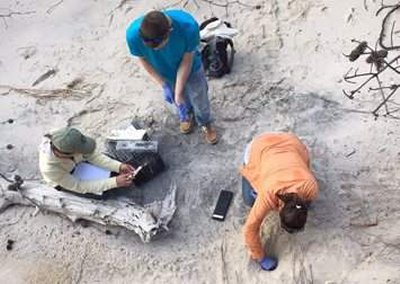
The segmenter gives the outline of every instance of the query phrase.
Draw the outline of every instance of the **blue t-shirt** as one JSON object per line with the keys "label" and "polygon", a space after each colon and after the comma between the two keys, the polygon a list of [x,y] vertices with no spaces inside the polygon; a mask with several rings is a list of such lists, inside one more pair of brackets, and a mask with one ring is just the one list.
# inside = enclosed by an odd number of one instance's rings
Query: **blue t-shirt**
{"label": "blue t-shirt", "polygon": [[199,26],[195,19],[189,14],[181,10],[169,10],[164,12],[172,21],[172,29],[168,41],[165,46],[159,49],[152,49],[144,44],[140,36],[140,26],[143,20],[143,16],[131,23],[126,33],[127,44],[132,55],[144,58],[157,72],[160,75],[171,83],[175,84],[177,72],[183,57],[184,53],[190,52],[194,52],[191,73],[196,72],[201,66],[201,60],[200,53],[198,49],[200,42]]}

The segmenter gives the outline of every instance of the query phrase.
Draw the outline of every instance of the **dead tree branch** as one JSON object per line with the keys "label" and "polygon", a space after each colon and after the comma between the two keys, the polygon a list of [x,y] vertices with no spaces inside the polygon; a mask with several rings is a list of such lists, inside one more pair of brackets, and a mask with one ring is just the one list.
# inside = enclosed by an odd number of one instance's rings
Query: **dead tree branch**
{"label": "dead tree branch", "polygon": [[[389,95],[385,98],[384,99],[372,112],[375,116],[378,116],[378,112],[383,105],[385,105],[386,107],[386,114],[389,115],[390,113],[390,112],[387,108],[387,104],[388,100],[394,95],[399,88],[400,86],[398,85],[393,85],[395,86],[390,89],[392,90]],[[381,87],[381,91],[383,90]]]}
{"label": "dead tree branch", "polygon": [[[232,1],[227,1],[224,3],[218,3],[214,1],[210,0],[197,0],[197,1],[201,1],[210,4],[210,5],[224,8],[228,8],[228,6],[238,4],[236,5],[243,6],[249,8],[255,8],[255,6],[249,5],[242,2],[238,0]],[[196,0],[191,0],[195,2]]]}
{"label": "dead tree branch", "polygon": [[24,12],[14,11],[8,10],[10,11],[6,14],[0,14],[0,18],[2,18],[6,29],[8,28],[8,27],[7,23],[6,18],[12,18],[14,16],[22,16],[37,13],[34,11],[30,11]]}
{"label": "dead tree branch", "polygon": [[386,50],[392,50],[399,49],[400,45],[394,46],[393,43],[393,37],[395,21],[393,23],[391,31],[391,46],[386,46],[384,43],[384,39],[386,36],[386,30],[387,24],[391,16],[398,10],[400,10],[400,4],[396,5],[393,5],[383,6],[377,11],[376,16],[377,16],[383,11],[391,8],[384,17],[382,23],[381,29],[379,37],[379,43],[382,48]]}
{"label": "dead tree branch", "polygon": [[0,18],[10,18],[16,15],[27,15],[32,14],[37,12],[33,11],[21,12],[17,11],[10,11],[9,13],[5,14],[0,14]]}
{"label": "dead tree branch", "polygon": [[170,192],[164,200],[160,201],[154,202],[144,207],[134,203],[126,199],[100,200],[85,198],[73,195],[66,192],[58,191],[45,185],[38,183],[29,183],[25,186],[21,186],[22,182],[13,190],[3,182],[0,182],[0,213],[7,209],[10,205],[18,205],[35,206],[47,211],[62,215],[73,221],[84,220],[108,226],[115,226],[125,228],[138,234],[143,242],[148,242],[160,231],[167,229],[167,225],[172,218],[176,208],[175,203],[176,187],[171,185]]}
{"label": "dead tree branch", "polygon": [[15,92],[20,94],[29,96],[40,99],[43,98],[64,98],[68,97],[77,99],[81,99],[91,94],[91,90],[71,89],[66,88],[50,89],[46,89],[24,88],[16,87],[8,85],[0,85],[0,89],[6,89],[6,91],[0,93],[0,95],[6,95],[11,92]]}
{"label": "dead tree branch", "polygon": [[397,56],[389,62],[384,62],[386,66],[382,67],[381,69],[376,72],[368,72],[359,74],[357,73],[358,69],[356,69],[354,73],[351,75],[349,75],[352,70],[352,68],[348,71],[344,77],[344,80],[350,83],[354,83],[354,82],[348,80],[356,78],[370,76],[364,82],[360,84],[357,88],[350,91],[350,95],[345,91],[343,91],[348,98],[353,99],[355,94],[358,92],[366,85],[372,80],[376,78],[390,66],[391,66],[393,70],[395,68],[391,65],[397,60],[400,59],[400,56]]}
{"label": "dead tree branch", "polygon": [[[372,114],[377,118],[383,107],[385,116],[397,118],[391,114],[399,111],[398,104],[394,101],[396,93],[399,93],[400,85],[400,65],[398,65],[400,45],[396,45],[394,38],[400,31],[395,31],[396,22],[393,15],[400,11],[400,3],[393,5],[383,5],[383,2],[380,9],[376,13],[376,17],[385,11],[385,14],[383,18],[380,31],[379,38],[374,49],[365,41],[351,40],[358,44],[349,55],[344,55],[352,62],[364,57],[367,64],[369,64],[369,72],[359,72],[359,68],[355,68],[351,67],[344,76],[344,82],[357,85],[356,87],[349,90],[343,90],[344,95],[353,100],[356,94],[360,93],[368,87],[367,92],[379,92],[380,97],[380,101],[376,107],[372,110]],[[388,44],[383,41],[390,36],[390,43]],[[391,82],[389,85],[387,81]],[[392,22],[391,26],[389,23]]]}
{"label": "dead tree branch", "polygon": [[44,73],[37,79],[32,83],[32,87],[33,87],[39,84],[44,81],[53,76],[57,73],[57,69],[53,68],[50,69]]}
{"label": "dead tree branch", "polygon": [[52,5],[48,8],[46,12],[47,14],[51,14],[59,5],[63,3],[63,0],[61,0],[56,3]]}
{"label": "dead tree branch", "polygon": [[261,9],[260,5],[250,5],[238,0],[231,1],[219,2],[211,0],[181,0],[176,3],[168,6],[166,7],[170,7],[180,5],[184,8],[191,3],[192,3],[198,8],[200,8],[200,5],[196,2],[202,2],[207,4],[211,6],[228,9],[230,6],[235,5],[243,6],[243,7],[255,9]]}

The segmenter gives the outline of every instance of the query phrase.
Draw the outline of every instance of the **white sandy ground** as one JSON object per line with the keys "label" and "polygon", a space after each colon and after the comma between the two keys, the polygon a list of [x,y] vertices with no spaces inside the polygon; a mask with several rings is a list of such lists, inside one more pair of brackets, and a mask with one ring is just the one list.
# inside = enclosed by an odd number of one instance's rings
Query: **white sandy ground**
{"label": "white sandy ground", "polygon": [[[226,9],[208,5],[201,0],[190,1],[186,7],[200,21],[213,15],[229,20],[241,32],[235,39],[237,51],[233,73],[221,79],[210,81],[210,96],[217,128],[222,138],[217,146],[205,146],[198,132],[185,136],[178,134],[175,117],[162,101],[161,91],[138,66],[127,50],[124,37],[126,28],[132,19],[150,9],[172,5],[180,1],[152,1],[0,0],[0,110],[0,171],[9,175],[17,173],[28,179],[39,179],[37,147],[45,130],[65,125],[67,120],[102,141],[109,131],[137,116],[153,122],[152,127],[162,146],[161,153],[170,170],[162,176],[166,181],[175,180],[178,187],[177,203],[178,209],[168,232],[149,244],[142,244],[137,236],[123,230],[115,230],[112,235],[106,235],[103,228],[83,228],[57,215],[42,212],[33,217],[34,208],[14,207],[0,214],[0,283],[400,283],[400,177],[397,170],[400,160],[398,121],[384,118],[374,119],[372,115],[356,112],[376,105],[369,94],[359,95],[366,99],[350,101],[340,91],[347,86],[341,78],[351,65],[343,55],[353,49],[352,38],[365,39],[374,44],[378,36],[381,18],[374,16],[380,1],[365,0],[331,1],[326,0],[242,1],[250,6],[261,5],[261,10],[234,3]],[[311,149],[314,169],[322,187],[320,197],[313,205],[305,232],[290,236],[280,229],[275,214],[265,222],[264,235],[269,253],[279,258],[279,265],[275,272],[264,272],[248,258],[241,232],[248,210],[242,203],[238,170],[245,144],[257,133],[277,130],[293,131],[303,138]],[[236,193],[225,223],[213,222],[210,217],[220,189],[229,189]],[[67,92],[64,96],[39,98],[8,87],[46,90],[63,89],[75,79],[82,79],[75,87],[81,92]],[[58,70],[54,76],[33,87],[32,83],[52,67]],[[15,240],[13,251],[6,251],[7,238]],[[10,118],[15,120],[14,124],[1,123]],[[356,226],[374,223],[377,219],[377,225],[368,227]],[[15,145],[11,151],[6,149],[7,144]],[[10,12],[22,12],[7,17]],[[184,1],[174,7],[182,7]]]}

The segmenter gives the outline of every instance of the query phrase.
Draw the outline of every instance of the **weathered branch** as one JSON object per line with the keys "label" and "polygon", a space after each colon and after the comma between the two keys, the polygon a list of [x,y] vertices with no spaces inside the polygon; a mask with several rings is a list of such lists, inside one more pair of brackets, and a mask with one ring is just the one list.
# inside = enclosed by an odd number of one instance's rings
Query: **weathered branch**
{"label": "weathered branch", "polygon": [[182,5],[184,9],[191,1],[197,8],[201,8],[197,2],[198,1],[206,3],[211,6],[213,6],[227,9],[228,7],[232,5],[237,5],[249,8],[260,9],[260,5],[255,5],[255,6],[247,4],[241,1],[237,0],[221,2],[219,2],[211,0],[181,0],[171,5],[166,6],[165,8],[167,8],[178,5]]}
{"label": "weathered branch", "polygon": [[361,77],[374,75],[377,74],[373,72],[361,73],[357,73],[358,69],[356,69],[353,75],[349,75],[353,68],[350,68],[348,72],[345,74],[344,79],[346,82],[350,83],[355,84],[355,82],[349,80],[351,79]]}
{"label": "weathered branch", "polygon": [[199,0],[201,1],[210,4],[210,5],[219,7],[228,8],[229,5],[237,4],[241,6],[243,6],[249,8],[256,8],[250,5],[249,5],[237,0],[233,1],[226,1],[226,3],[216,3],[215,1],[209,0]]}
{"label": "weathered branch", "polygon": [[35,13],[35,11],[20,12],[18,11],[11,11],[7,14],[0,14],[0,18],[10,18],[15,15],[27,15]]}
{"label": "weathered branch", "polygon": [[[385,28],[390,17],[393,13],[400,9],[400,4],[396,5],[384,6],[377,11],[376,15],[379,15],[380,12],[386,9],[391,8],[392,8],[385,16],[383,20],[379,37],[379,43],[381,47],[387,50],[391,50],[398,49],[400,48],[400,45],[394,46],[393,45],[393,39],[392,42],[392,46],[386,46],[383,41],[383,40],[385,36]],[[394,28],[393,26],[391,32],[391,37],[393,36]]]}
{"label": "weathered branch", "polygon": [[50,98],[73,97],[79,99],[81,99],[91,93],[90,91],[74,89],[63,88],[53,89],[43,89],[27,88],[23,88],[15,87],[8,85],[0,85],[0,89],[6,89],[7,91],[0,93],[0,95],[6,95],[13,91],[23,95],[28,95],[37,98]]}
{"label": "weathered branch", "polygon": [[[348,96],[351,100],[352,99],[354,98],[354,94],[358,92],[373,79],[376,78],[390,66],[391,69],[395,69],[394,68],[391,64],[398,60],[400,56],[397,56],[389,62],[385,62],[385,66],[383,67],[375,73],[374,72],[368,73],[364,73],[358,74],[348,75],[351,69],[347,72],[344,78],[346,81],[350,79],[355,78],[367,76],[371,76],[368,78],[356,88],[350,91],[350,95],[349,93],[348,95],[346,91],[343,91],[347,97]],[[396,70],[396,74],[400,71]]]}
{"label": "weathered branch", "polygon": [[[378,116],[378,112],[380,108],[384,105],[386,105],[387,101],[394,95],[399,87],[400,86],[395,86],[397,87],[394,87],[388,96],[371,112],[376,116]],[[391,114],[390,113],[387,109],[387,114]]]}
{"label": "weathered branch", "polygon": [[27,15],[35,13],[35,11],[30,11],[24,12],[14,11],[8,10],[10,11],[6,14],[0,14],[0,17],[3,21],[5,27],[7,30],[8,26],[7,23],[6,18],[12,18],[14,16],[20,16]]}
{"label": "weathered branch", "polygon": [[53,11],[55,9],[61,4],[63,3],[63,0],[61,0],[56,3],[52,5],[48,8],[46,12],[47,14],[51,14]]}
{"label": "weathered branch", "polygon": [[[378,75],[376,78],[379,88],[378,89],[381,95],[383,103],[384,102],[386,102],[382,105],[385,107],[386,113],[387,114],[389,114],[389,109],[387,104],[386,103],[387,100],[386,99],[384,90],[382,86],[382,82],[380,80]],[[374,116],[375,115],[377,114],[373,112]]]}
{"label": "weathered branch", "polygon": [[39,84],[43,81],[53,76],[57,73],[57,69],[53,68],[50,69],[43,74],[31,84],[33,85],[31,86],[35,86]]}
{"label": "weathered branch", "polygon": [[[367,55],[366,62],[370,65],[369,72],[358,73],[358,68],[354,70],[352,66],[343,77],[345,82],[352,84],[357,84],[357,81],[353,80],[359,78],[363,80],[358,82],[357,87],[348,91],[342,90],[345,96],[346,96],[350,99],[354,99],[355,94],[366,88],[371,81],[376,80],[377,88],[375,85],[368,88],[368,91],[379,91],[381,97],[381,101],[378,105],[372,112],[376,119],[379,116],[378,113],[383,106],[385,109],[385,116],[395,117],[391,114],[398,111],[398,109],[393,110],[392,105],[396,105],[396,102],[392,100],[394,96],[400,88],[396,81],[389,86],[382,86],[385,84],[381,80],[386,73],[385,71],[389,70],[393,71],[396,75],[400,75],[400,65],[398,65],[399,55],[389,61],[387,59],[390,51],[396,50],[400,49],[400,46],[394,45],[393,37],[396,33],[395,28],[395,20],[391,26],[392,27],[387,27],[393,13],[400,10],[400,3],[388,6],[382,3],[380,8],[375,15],[379,15],[384,10],[390,9],[385,15],[382,21],[382,25],[378,41],[377,41],[374,49],[365,41],[359,41],[355,39],[351,41],[359,44],[353,49],[349,55],[343,54],[352,62],[357,60],[362,56]],[[384,45],[384,38],[388,33],[388,28],[390,33],[390,46]],[[379,45],[382,49],[378,50]]]}
{"label": "weathered branch", "polygon": [[97,223],[102,225],[123,227],[138,234],[143,242],[148,242],[160,231],[168,229],[167,225],[172,218],[175,211],[175,186],[171,186],[169,194],[163,201],[155,202],[143,207],[126,199],[102,200],[97,200],[80,197],[65,192],[59,191],[39,183],[29,183],[16,191],[6,190],[7,186],[4,182],[0,182],[0,214],[10,206],[15,204],[39,207],[41,210],[45,210],[63,215],[73,221],[81,220],[85,220]]}

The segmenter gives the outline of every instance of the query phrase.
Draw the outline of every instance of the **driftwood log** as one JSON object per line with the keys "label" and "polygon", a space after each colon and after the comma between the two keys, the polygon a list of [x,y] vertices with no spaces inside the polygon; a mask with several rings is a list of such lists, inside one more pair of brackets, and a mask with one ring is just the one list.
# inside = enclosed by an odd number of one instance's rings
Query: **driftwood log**
{"label": "driftwood log", "polygon": [[158,233],[163,230],[168,230],[167,226],[171,219],[176,209],[175,200],[176,189],[175,185],[171,185],[168,193],[163,200],[154,202],[145,206],[141,206],[131,202],[127,199],[101,200],[96,200],[77,196],[64,192],[55,190],[50,187],[40,183],[28,183],[18,187],[15,191],[9,189],[9,184],[0,182],[0,213],[7,209],[10,205],[21,205],[34,206],[40,210],[44,210],[56,213],[66,217],[74,222],[78,220],[85,220],[97,223],[102,225],[122,227],[134,232],[139,235],[143,242],[148,242]]}

